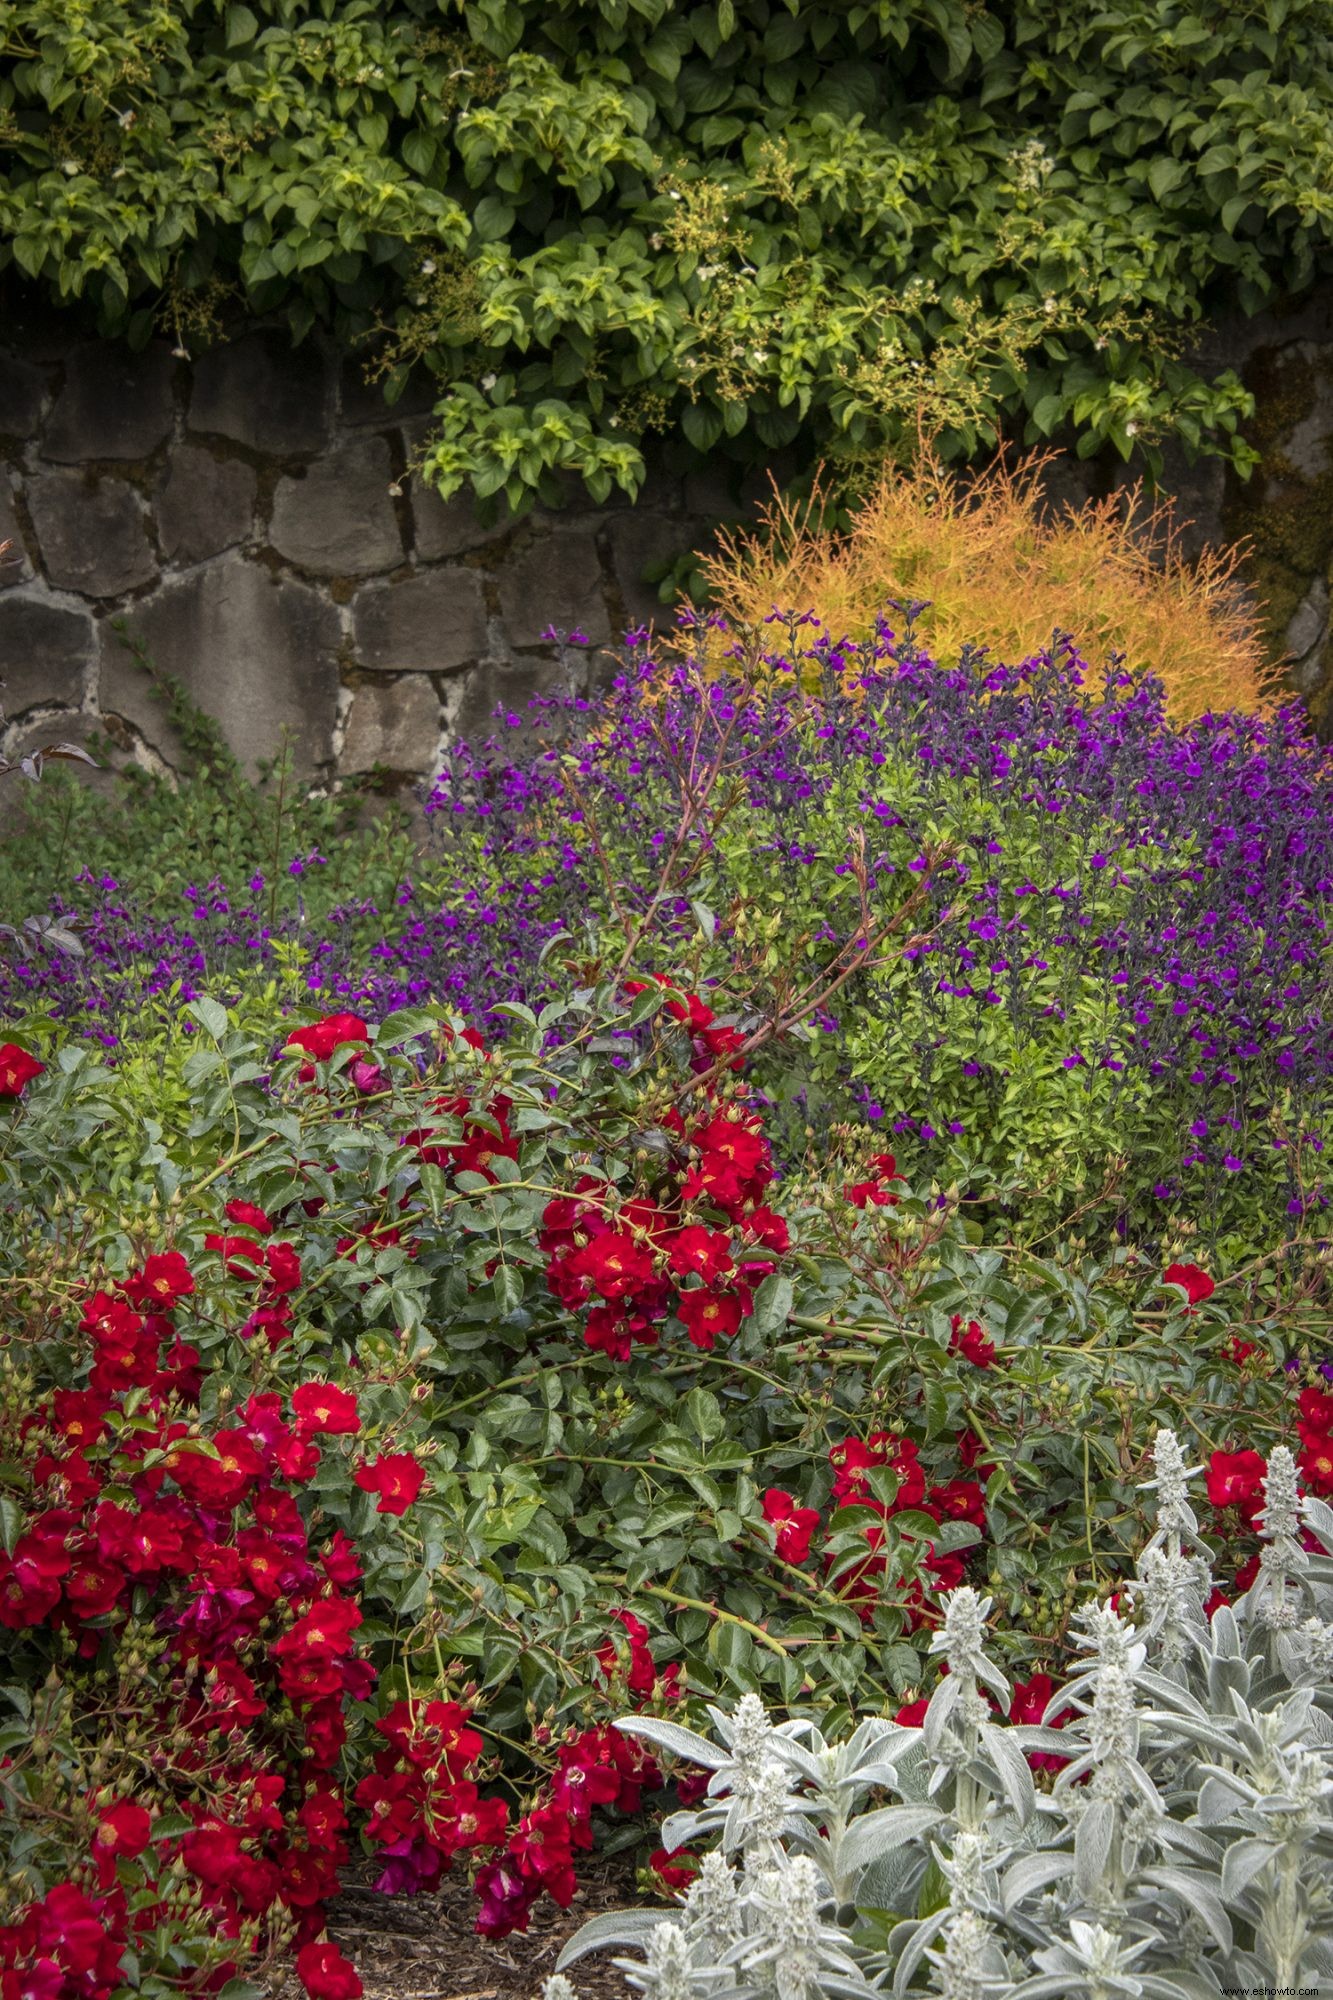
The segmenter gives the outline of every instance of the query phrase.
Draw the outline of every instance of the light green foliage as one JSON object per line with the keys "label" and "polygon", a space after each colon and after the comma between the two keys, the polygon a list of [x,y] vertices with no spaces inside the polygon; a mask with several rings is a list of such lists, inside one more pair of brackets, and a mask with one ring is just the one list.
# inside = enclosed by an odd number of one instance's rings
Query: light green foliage
{"label": "light green foliage", "polygon": [[1232,9],[1215,0],[1114,0],[1097,10],[1066,0],[880,0],[850,6],[777,0],[273,0],[0,0],[0,259],[139,340],[164,327],[183,345],[215,335],[233,307],[368,338],[394,389],[419,357],[441,376],[440,428],[425,471],[446,493],[467,486],[520,508],[570,470],[598,497],[641,484],[644,440],[658,430],[754,463],[784,445],[837,460],[848,479],[926,429],[955,457],[1019,429],[1030,441],[1072,424],[1080,451],[1142,449],[1153,466],[1164,435],[1250,463],[1235,429],[1248,400],[1232,374],[1208,382],[1180,360],[1188,329],[1218,304],[1249,309],[1310,282],[1329,257],[1332,74],[1330,0],[1278,0]]}

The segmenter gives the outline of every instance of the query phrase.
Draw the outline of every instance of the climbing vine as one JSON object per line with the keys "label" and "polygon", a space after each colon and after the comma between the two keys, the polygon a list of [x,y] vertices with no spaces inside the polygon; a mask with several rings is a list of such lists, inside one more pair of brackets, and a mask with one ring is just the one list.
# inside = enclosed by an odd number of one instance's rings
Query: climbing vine
{"label": "climbing vine", "polygon": [[1242,385],[1189,363],[1190,331],[1222,304],[1250,309],[1304,286],[1328,263],[1333,194],[1333,0],[990,0],[252,0],[0,0],[0,266],[92,310],[102,330],[196,346],[242,315],[283,315],[300,338],[319,322],[364,348],[392,398],[416,361],[439,376],[438,424],[424,467],[438,486],[525,504],[572,470],[597,497],[638,488],[653,433],[753,464],[782,447],[856,471],[928,430],[946,457],[1067,432],[1085,456],[1106,445],[1155,467],[1168,435],[1248,469]]}

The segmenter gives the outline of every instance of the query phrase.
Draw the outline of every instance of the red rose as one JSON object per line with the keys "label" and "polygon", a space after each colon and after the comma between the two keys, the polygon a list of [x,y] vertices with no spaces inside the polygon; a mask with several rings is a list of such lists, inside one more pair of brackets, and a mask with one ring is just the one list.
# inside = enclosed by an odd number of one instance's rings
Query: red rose
{"label": "red rose", "polygon": [[1297,1462],[1304,1484],[1318,1495],[1333,1494],[1333,1440],[1326,1436],[1309,1441],[1298,1457]]}
{"label": "red rose", "polygon": [[236,1199],[227,1203],[224,1212],[227,1219],[236,1226],[250,1228],[265,1237],[271,1233],[273,1225],[263,1209],[247,1201]]}
{"label": "red rose", "polygon": [[195,1292],[195,1282],[182,1255],[176,1251],[149,1256],[141,1272],[127,1280],[124,1289],[138,1300],[149,1304],[161,1311],[169,1311],[179,1299]]}
{"label": "red rose", "polygon": [[729,1239],[726,1234],[709,1230],[701,1225],[689,1225],[678,1230],[671,1238],[667,1263],[671,1271],[680,1275],[697,1275],[706,1285],[728,1276],[734,1268]]}
{"label": "red rose", "polygon": [[79,1619],[91,1619],[104,1615],[118,1600],[125,1586],[125,1572],[87,1555],[79,1555],[74,1558],[69,1572],[64,1581],[64,1595],[71,1609]]}
{"label": "red rose", "polygon": [[299,1048],[319,1060],[327,1061],[339,1047],[352,1043],[368,1042],[368,1029],[365,1021],[349,1012],[325,1016],[319,1021],[304,1028],[293,1030],[287,1038],[285,1046]]}
{"label": "red rose", "polygon": [[95,1838],[97,1847],[114,1854],[134,1858],[146,1848],[151,1837],[151,1819],[147,1809],[123,1799],[101,1813]]}
{"label": "red rose", "polygon": [[572,1277],[587,1281],[604,1300],[611,1301],[622,1299],[652,1282],[654,1275],[653,1259],[626,1231],[610,1228],[565,1259],[565,1270]]}
{"label": "red rose", "polygon": [[106,1399],[91,1390],[55,1390],[53,1398],[53,1412],[56,1423],[67,1441],[72,1445],[80,1448],[96,1444],[105,1436],[107,1427],[105,1420],[108,1404]]}
{"label": "red rose", "polygon": [[756,1206],[741,1218],[742,1233],[746,1240],[753,1240],[765,1248],[784,1255],[790,1247],[789,1229],[785,1219],[766,1206]]}
{"label": "red rose", "polygon": [[[101,1899],[93,1901],[67,1881],[51,1888],[36,1911],[39,1949],[53,1958],[71,1978],[81,1982],[93,1974],[109,1988],[119,1983],[116,1976],[122,1947],[113,1940],[107,1919],[108,1903]],[[50,1990],[44,1984],[33,1989],[45,1996],[48,1991],[62,1993],[70,1990],[63,1980]]]}
{"label": "red rose", "polygon": [[321,1565],[328,1579],[337,1587],[347,1587],[360,1580],[362,1572],[354,1546],[344,1532],[340,1529],[334,1532],[327,1550],[321,1560]]}
{"label": "red rose", "polygon": [[45,1065],[15,1044],[7,1042],[0,1046],[0,1097],[19,1097],[28,1082],[44,1071]]}
{"label": "red rose", "polygon": [[1217,1508],[1237,1507],[1248,1522],[1254,1524],[1264,1505],[1265,1459],[1255,1450],[1244,1450],[1237,1453],[1214,1451],[1210,1456],[1206,1478],[1206,1487],[1210,1503]]}
{"label": "red rose", "polygon": [[847,1185],[844,1189],[844,1197],[848,1203],[859,1210],[865,1210],[868,1205],[879,1207],[897,1205],[898,1197],[890,1191],[871,1181],[863,1181]]}
{"label": "red rose", "polygon": [[214,1457],[179,1446],[173,1447],[166,1460],[166,1466],[182,1493],[197,1505],[228,1511],[235,1507],[264,1472],[263,1460],[243,1431],[233,1427],[223,1427],[214,1432],[211,1442],[218,1456]]}
{"label": "red rose", "polygon": [[[1037,1672],[1025,1683],[1016,1682],[1012,1688],[1008,1719],[1014,1724],[1036,1726],[1043,1725],[1047,1708],[1051,1704],[1055,1691],[1050,1677],[1042,1672]],[[1058,1771],[1068,1763],[1068,1759],[1046,1752],[1029,1752],[1026,1759],[1034,1770]],[[1054,1714],[1048,1727],[1059,1728],[1072,1717],[1072,1711],[1067,1709]]]}
{"label": "red rose", "polygon": [[930,1487],[927,1497],[927,1504],[937,1512],[938,1518],[969,1522],[981,1529],[986,1528],[985,1501],[984,1491],[979,1483],[959,1478]]}
{"label": "red rose", "polygon": [[207,1233],[204,1239],[204,1250],[215,1252],[221,1257],[228,1276],[253,1276],[253,1267],[260,1262],[261,1254],[259,1247],[250,1237],[215,1233]]}
{"label": "red rose", "polygon": [[59,1582],[43,1572],[30,1561],[20,1558],[17,1551],[12,1559],[0,1551],[0,1624],[12,1630],[19,1630],[41,1624],[59,1601],[61,1592]]}
{"label": "red rose", "polygon": [[969,1320],[964,1330],[961,1315],[953,1315],[951,1324],[950,1351],[958,1353],[975,1366],[985,1370],[993,1365],[996,1353],[995,1345],[986,1335],[981,1325],[976,1320]]}
{"label": "red rose", "polygon": [[889,1191],[888,1183],[903,1178],[896,1172],[896,1158],[891,1152],[873,1155],[868,1163],[870,1177],[844,1188],[844,1196],[850,1204],[863,1211],[869,1204],[878,1207],[896,1205],[898,1197]]}
{"label": "red rose", "polygon": [[770,1488],[762,1494],[762,1508],[764,1519],[776,1526],[776,1553],[782,1561],[795,1565],[803,1564],[808,1558],[812,1534],[819,1522],[819,1510],[797,1506],[793,1496],[781,1489]]}
{"label": "red rose", "polygon": [[424,1480],[424,1470],[415,1458],[407,1454],[383,1455],[358,1468],[354,1475],[354,1482],[361,1490],[379,1495],[376,1512],[400,1517],[419,1496]]}
{"label": "red rose", "polygon": [[295,1248],[287,1243],[268,1244],[264,1254],[268,1273],[269,1290],[276,1296],[290,1293],[299,1287],[302,1279],[302,1269],[299,1256]]}
{"label": "red rose", "polygon": [[328,1939],[305,1944],[296,1954],[296,1965],[299,1978],[312,2000],[358,2000],[364,1990],[355,1968]]}
{"label": "red rose", "polygon": [[685,1327],[691,1343],[701,1350],[712,1350],[717,1336],[729,1337],[735,1333],[745,1315],[742,1299],[731,1293],[717,1295],[701,1288],[680,1294],[676,1308],[677,1314]]}
{"label": "red rose", "polygon": [[1197,1265],[1171,1264],[1163,1274],[1163,1283],[1177,1286],[1183,1290],[1191,1307],[1209,1298],[1215,1290],[1215,1281]]}
{"label": "red rose", "polygon": [[292,1397],[293,1412],[302,1434],[320,1433],[354,1435],[360,1431],[360,1419],[356,1395],[328,1383],[306,1382],[296,1387]]}
{"label": "red rose", "polygon": [[185,1867],[201,1881],[212,1887],[219,1887],[226,1884],[242,1857],[241,1840],[234,1827],[212,1820],[186,1834],[181,1843],[180,1854]]}
{"label": "red rose", "polygon": [[1326,1434],[1333,1430],[1333,1394],[1313,1388],[1307,1388],[1300,1392],[1297,1399],[1302,1421],[1314,1431]]}
{"label": "red rose", "polygon": [[666,1887],[674,1890],[688,1887],[699,1871],[699,1857],[686,1847],[669,1850],[660,1847],[649,1856],[649,1866]]}

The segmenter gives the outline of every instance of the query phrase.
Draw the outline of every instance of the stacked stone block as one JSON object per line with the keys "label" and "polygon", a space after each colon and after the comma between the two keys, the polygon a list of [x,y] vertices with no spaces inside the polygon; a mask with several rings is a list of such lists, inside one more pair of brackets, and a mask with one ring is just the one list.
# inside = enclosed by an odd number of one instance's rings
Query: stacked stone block
{"label": "stacked stone block", "polygon": [[[411,471],[430,430],[428,383],[391,409],[357,361],[316,340],[294,350],[283,332],[259,328],[188,361],[156,342],[143,351],[50,334],[0,351],[0,537],[15,545],[0,575],[0,691],[7,753],[57,734],[77,741],[99,732],[123,758],[170,770],[183,754],[140,659],[181,682],[252,770],[289,740],[300,772],[330,778],[381,771],[415,779],[432,771],[451,733],[485,734],[496,705],[518,706],[558,671],[547,627],[579,628],[602,650],[630,624],[666,616],[642,570],[700,544],[729,502],[715,489],[656,476],[640,503],[537,511],[497,531],[481,525],[469,495],[444,502]],[[591,673],[609,670],[610,654],[592,655]]]}

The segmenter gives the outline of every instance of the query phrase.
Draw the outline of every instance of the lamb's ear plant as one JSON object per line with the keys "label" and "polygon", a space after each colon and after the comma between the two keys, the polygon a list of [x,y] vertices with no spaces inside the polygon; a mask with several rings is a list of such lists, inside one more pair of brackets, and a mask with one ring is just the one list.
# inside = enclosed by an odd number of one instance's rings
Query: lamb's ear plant
{"label": "lamb's ear plant", "polygon": [[[710,1843],[678,1910],[609,1914],[590,1921],[566,1947],[546,2000],[572,2000],[564,1968],[599,1947],[638,1948],[643,1957],[615,1960],[644,2000],[817,2000],[817,1996],[936,1994],[942,2000],[1201,2000],[1239,1990],[1320,1990],[1333,1974],[1333,1508],[1299,1493],[1292,1454],[1280,1447],[1268,1461],[1259,1574],[1247,1597],[1204,1613],[1213,1589],[1208,1557],[1189,1500],[1190,1471],[1171,1430],[1158,1431],[1155,1449],[1157,1524],[1131,1587],[1112,1602],[1087,1604],[1078,1620],[1084,1660],[1035,1726],[1004,1722],[1009,1686],[986,1652],[988,1601],[966,1587],[952,1592],[935,1645],[947,1666],[919,1728],[867,1717],[846,1743],[828,1744],[812,1719],[771,1725],[757,1696],[746,1695],[730,1716],[712,1707],[713,1737],[661,1719],[633,1716],[617,1726],[711,1773],[703,1804],[666,1822],[667,1848]],[[1052,1779],[1033,1780],[1032,1759],[1063,1760]]]}

